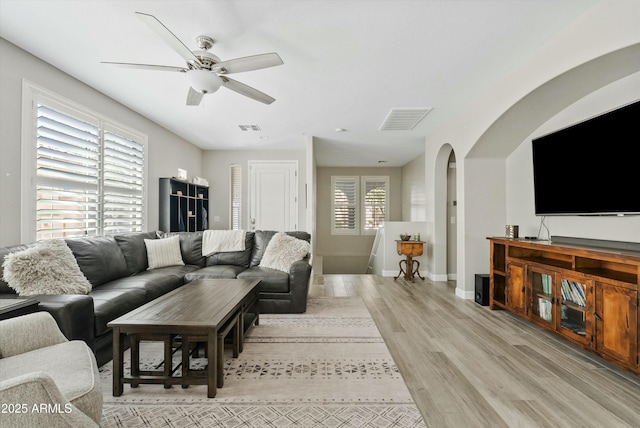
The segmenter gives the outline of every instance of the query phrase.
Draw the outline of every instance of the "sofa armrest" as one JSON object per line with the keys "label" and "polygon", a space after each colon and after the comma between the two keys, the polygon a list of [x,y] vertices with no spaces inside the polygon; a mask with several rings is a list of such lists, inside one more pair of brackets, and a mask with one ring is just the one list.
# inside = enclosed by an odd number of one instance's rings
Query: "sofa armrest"
{"label": "sofa armrest", "polygon": [[290,268],[289,277],[292,308],[295,308],[295,312],[299,312],[301,313],[306,311],[307,300],[311,273],[312,268],[307,257],[305,259],[294,262]]}
{"label": "sofa armrest", "polygon": [[61,343],[68,341],[61,332],[52,316],[44,312],[37,312],[31,314],[0,321],[0,357],[6,358],[34,350]]}
{"label": "sofa armrest", "polygon": [[53,316],[61,331],[68,340],[83,340],[92,349],[94,349],[94,340],[95,322],[93,298],[88,295],[40,295],[32,297],[39,301],[38,309],[49,313]]}
{"label": "sofa armrest", "polygon": [[91,418],[83,413],[66,399],[61,393],[50,376],[42,372],[34,372],[0,381],[0,403],[8,407],[3,408],[2,423],[2,428],[45,427],[73,427],[82,428],[99,426]]}

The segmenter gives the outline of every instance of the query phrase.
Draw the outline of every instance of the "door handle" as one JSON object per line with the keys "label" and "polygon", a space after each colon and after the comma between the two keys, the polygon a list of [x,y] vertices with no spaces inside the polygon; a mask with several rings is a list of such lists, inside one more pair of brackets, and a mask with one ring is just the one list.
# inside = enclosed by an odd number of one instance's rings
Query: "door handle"
{"label": "door handle", "polygon": [[602,318],[598,315],[600,314],[594,313],[595,318],[599,321],[602,321]]}

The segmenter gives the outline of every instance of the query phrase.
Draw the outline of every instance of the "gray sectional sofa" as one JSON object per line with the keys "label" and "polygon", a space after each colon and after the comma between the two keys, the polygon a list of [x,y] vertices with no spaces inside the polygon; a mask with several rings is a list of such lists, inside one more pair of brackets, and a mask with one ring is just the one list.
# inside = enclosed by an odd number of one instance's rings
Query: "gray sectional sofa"
{"label": "gray sectional sofa", "polygon": [[[259,266],[261,259],[275,231],[246,232],[245,251],[218,253],[206,257],[202,255],[202,232],[180,232],[174,233],[152,232],[104,237],[65,238],[84,276],[91,282],[92,289],[87,295],[53,294],[31,296],[39,301],[39,310],[51,313],[65,336],[70,340],[84,340],[94,351],[99,366],[112,359],[112,332],[107,326],[108,322],[150,301],[195,279],[234,278],[260,278],[260,312],[265,313],[301,313],[306,311],[307,297],[311,271],[309,256],[292,264],[289,273]],[[147,254],[144,239],[157,239],[172,235],[180,235],[180,249],[184,265],[171,266],[148,270]],[[21,297],[0,278],[0,299]],[[27,249],[35,244],[0,248],[0,262],[8,254]],[[287,234],[310,242],[310,235],[305,232],[287,232]]]}

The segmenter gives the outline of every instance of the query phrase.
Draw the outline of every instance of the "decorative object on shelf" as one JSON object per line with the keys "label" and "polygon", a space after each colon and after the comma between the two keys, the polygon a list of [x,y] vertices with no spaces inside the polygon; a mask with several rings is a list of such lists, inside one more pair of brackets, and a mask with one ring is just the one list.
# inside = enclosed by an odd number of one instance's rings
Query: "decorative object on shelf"
{"label": "decorative object on shelf", "polygon": [[179,168],[177,173],[176,178],[182,180],[187,180],[187,171]]}
{"label": "decorative object on shelf", "polygon": [[193,184],[199,185],[202,186],[209,186],[208,180],[205,179],[201,177],[194,177],[192,180]]}
{"label": "decorative object on shelf", "polygon": [[411,235],[404,233],[399,235],[401,236],[400,237],[402,241],[408,241],[410,239]]}
{"label": "decorative object on shelf", "polygon": [[415,239],[416,241],[420,241],[421,235],[419,231],[417,234],[416,232]]}
{"label": "decorative object on shelf", "polygon": [[[423,242],[417,241],[411,241],[407,240],[396,240],[398,255],[404,255],[406,259],[400,260],[399,265],[400,271],[398,275],[394,277],[394,281],[404,273],[404,279],[413,283],[416,275],[423,280],[426,279],[420,275],[419,271],[420,261],[412,259],[423,254]],[[404,269],[402,265],[404,262]]]}
{"label": "decorative object on shelf", "polygon": [[505,237],[510,238],[514,239],[518,238],[519,229],[519,225],[506,225],[505,230]]}

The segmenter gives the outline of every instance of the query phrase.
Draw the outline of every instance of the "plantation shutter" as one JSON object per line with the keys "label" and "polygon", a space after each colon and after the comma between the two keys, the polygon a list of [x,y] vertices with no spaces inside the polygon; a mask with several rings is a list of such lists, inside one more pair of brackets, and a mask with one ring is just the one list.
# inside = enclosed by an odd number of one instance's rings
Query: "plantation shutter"
{"label": "plantation shutter", "polygon": [[383,223],[387,218],[387,204],[388,182],[388,177],[362,177],[362,186],[364,190],[364,205],[363,214],[364,212],[363,226],[364,232],[370,231],[374,231],[381,227]]}
{"label": "plantation shutter", "polygon": [[231,223],[231,230],[237,230],[242,229],[242,167],[239,165],[231,165],[230,170],[230,183],[231,205],[231,211],[230,215]]}
{"label": "plantation shutter", "polygon": [[358,234],[358,181],[357,177],[344,177],[332,176],[332,233],[337,234]]}
{"label": "plantation shutter", "polygon": [[139,232],[143,231],[144,161],[144,145],[137,141],[135,136],[130,136],[124,131],[109,125],[105,125],[103,163],[104,167],[103,182],[103,234],[107,235],[111,234]]}
{"label": "plantation shutter", "polygon": [[58,110],[38,103],[36,109],[36,182],[37,200],[36,204],[37,240],[82,235],[91,236],[99,234],[99,213],[100,157],[99,124],[97,120],[78,114],[73,117]]}

